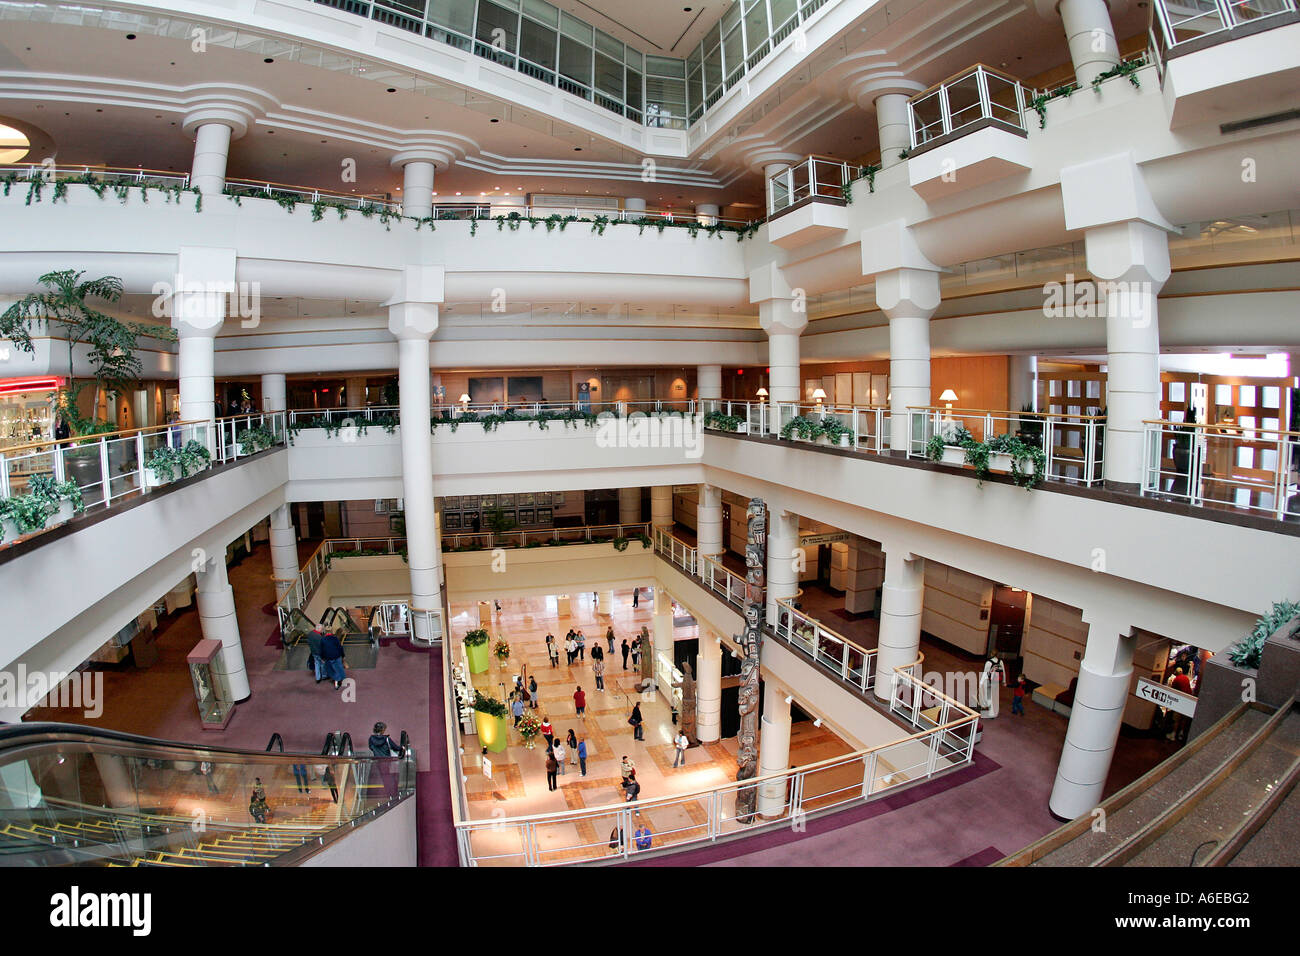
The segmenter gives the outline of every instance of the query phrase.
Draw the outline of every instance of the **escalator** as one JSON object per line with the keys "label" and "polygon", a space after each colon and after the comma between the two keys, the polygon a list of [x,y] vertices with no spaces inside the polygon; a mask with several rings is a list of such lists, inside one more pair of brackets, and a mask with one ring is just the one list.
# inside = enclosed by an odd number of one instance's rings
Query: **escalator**
{"label": "escalator", "polygon": [[414,795],[416,757],[407,745],[400,758],[353,754],[349,734],[331,733],[320,753],[285,751],[282,736],[274,734],[264,752],[198,746],[79,726],[48,723],[24,723],[0,727],[0,866],[293,866],[344,838],[366,839],[362,829]]}
{"label": "escalator", "polygon": [[289,626],[281,629],[282,652],[275,670],[308,670],[309,634],[318,628],[322,633],[334,633],[343,647],[349,668],[372,669],[376,664],[379,648],[379,635],[369,624],[364,628],[358,625],[348,608],[340,606],[327,608],[317,624],[297,608],[290,611]]}

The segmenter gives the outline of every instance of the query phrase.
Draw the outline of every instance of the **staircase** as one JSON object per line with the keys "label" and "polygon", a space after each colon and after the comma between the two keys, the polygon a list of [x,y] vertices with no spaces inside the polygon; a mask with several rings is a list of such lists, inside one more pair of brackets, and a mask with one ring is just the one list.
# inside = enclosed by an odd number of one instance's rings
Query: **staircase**
{"label": "staircase", "polygon": [[1274,712],[1258,704],[1242,704],[1186,747],[1101,805],[1105,817],[1092,814],[1071,822],[1036,843],[996,864],[1002,866],[1213,866],[1258,864],[1295,865],[1300,862],[1295,826],[1299,809],[1295,784],[1300,777],[1300,711],[1294,699]]}

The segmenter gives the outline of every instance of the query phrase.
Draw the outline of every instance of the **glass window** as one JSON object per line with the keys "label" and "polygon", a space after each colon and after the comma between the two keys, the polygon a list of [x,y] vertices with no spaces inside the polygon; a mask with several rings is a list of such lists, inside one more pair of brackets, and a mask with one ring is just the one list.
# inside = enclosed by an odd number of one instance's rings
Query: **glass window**
{"label": "glass window", "polygon": [[562,17],[560,31],[562,35],[578,40],[590,47],[593,43],[593,26],[565,12]]}
{"label": "glass window", "polygon": [[602,93],[623,101],[623,64],[597,52],[595,56],[595,88]]}
{"label": "glass window", "polygon": [[622,42],[596,29],[595,34],[595,49],[599,52],[603,53],[621,63],[623,59],[623,46]]}
{"label": "glass window", "polygon": [[428,0],[427,19],[436,24],[469,36],[473,33],[475,0]]}
{"label": "glass window", "polygon": [[774,31],[786,24],[795,14],[798,0],[770,0],[770,6]]}
{"label": "glass window", "polygon": [[672,118],[680,118],[685,116],[685,80],[656,77],[646,77],[646,91],[647,111],[663,119]]}
{"label": "glass window", "polygon": [[629,108],[640,111],[643,107],[643,78],[640,72],[629,67],[626,70],[625,103]]}
{"label": "glass window", "polygon": [[722,81],[722,69],[721,46],[715,46],[707,52],[704,62],[704,80],[706,95],[711,95],[720,88]]}
{"label": "glass window", "polygon": [[723,42],[723,56],[726,75],[730,77],[739,69],[743,69],[743,61],[744,57],[742,35],[741,31],[738,27],[725,36]]}
{"label": "glass window", "polygon": [[559,46],[559,71],[562,75],[589,87],[592,79],[592,52],[589,47],[566,36],[561,36]]}
{"label": "glass window", "polygon": [[557,52],[557,35],[554,30],[525,18],[522,22],[520,38],[520,56],[534,63],[552,70],[555,68]]}
{"label": "glass window", "polygon": [[559,10],[543,0],[524,0],[523,11],[526,15],[552,27],[558,27]]}
{"label": "glass window", "polygon": [[625,47],[624,63],[638,72],[644,72],[644,59],[641,53],[629,47]]}
{"label": "glass window", "polygon": [[744,26],[747,48],[752,53],[757,51],[767,40],[770,34],[767,19],[767,12],[765,0],[749,0],[750,4],[744,18]]}
{"label": "glass window", "polygon": [[724,33],[739,24],[741,19],[741,6],[739,0],[736,0],[724,13],[720,21],[721,29]]}
{"label": "glass window", "polygon": [[479,5],[476,38],[483,43],[510,53],[515,53],[517,49],[519,15],[487,0],[480,0]]}

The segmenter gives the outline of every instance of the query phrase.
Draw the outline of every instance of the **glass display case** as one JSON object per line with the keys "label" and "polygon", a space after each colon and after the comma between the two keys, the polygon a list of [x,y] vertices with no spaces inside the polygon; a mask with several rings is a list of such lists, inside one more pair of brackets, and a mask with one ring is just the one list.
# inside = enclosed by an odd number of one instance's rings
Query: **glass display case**
{"label": "glass display case", "polygon": [[217,676],[220,671],[223,650],[220,641],[206,639],[199,642],[187,656],[187,660],[201,720],[203,730],[224,730],[233,715],[234,704],[226,698],[225,690]]}

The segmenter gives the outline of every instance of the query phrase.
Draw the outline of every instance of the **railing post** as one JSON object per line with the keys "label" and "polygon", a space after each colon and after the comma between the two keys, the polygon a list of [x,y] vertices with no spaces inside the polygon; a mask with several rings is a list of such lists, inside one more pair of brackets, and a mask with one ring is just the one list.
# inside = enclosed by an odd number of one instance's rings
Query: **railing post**
{"label": "railing post", "polygon": [[877,762],[877,751],[871,749],[863,758],[864,769],[863,778],[863,801],[871,799],[872,790]]}
{"label": "railing post", "polygon": [[111,478],[107,443],[107,439],[101,438],[99,444],[99,452],[101,471],[101,479],[103,495],[103,503],[106,508],[111,503]]}
{"label": "railing post", "polygon": [[7,457],[2,453],[0,453],[0,497],[6,498],[10,497],[10,484]]}
{"label": "railing post", "polygon": [[952,123],[949,108],[949,104],[946,86],[940,86],[939,91],[941,121],[943,132],[945,134],[952,132]]}

